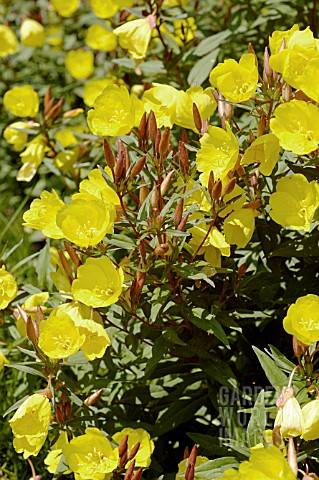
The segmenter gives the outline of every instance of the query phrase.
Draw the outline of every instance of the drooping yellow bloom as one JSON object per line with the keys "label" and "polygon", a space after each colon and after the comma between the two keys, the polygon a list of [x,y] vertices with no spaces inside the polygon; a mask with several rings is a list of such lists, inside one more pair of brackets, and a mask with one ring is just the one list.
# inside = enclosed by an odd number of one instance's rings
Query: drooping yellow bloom
{"label": "drooping yellow bloom", "polygon": [[88,175],[88,179],[82,180],[80,183],[79,188],[80,192],[86,192],[91,195],[102,201],[106,204],[111,203],[115,205],[120,205],[120,201],[118,196],[115,191],[108,185],[103,177],[102,172],[96,168],[91,171]]}
{"label": "drooping yellow bloom", "polygon": [[113,84],[106,87],[100,95],[96,99],[94,103],[94,109],[89,110],[87,119],[90,130],[96,135],[107,136],[118,136],[129,133],[135,122],[134,106],[126,87]]}
{"label": "drooping yellow bloom", "polygon": [[217,65],[210,73],[210,83],[218,89],[227,100],[238,103],[249,100],[253,95],[255,93],[258,81],[258,70],[255,64],[255,56],[249,53],[243,55],[238,63],[232,59],[225,60],[224,62]]}
{"label": "drooping yellow bloom", "polygon": [[154,111],[156,118],[158,127],[167,126],[171,127],[176,121],[176,107],[178,96],[178,92],[175,88],[168,85],[154,83],[154,87],[146,91],[143,96],[144,107],[146,112]]}
{"label": "drooping yellow bloom", "polygon": [[189,233],[192,235],[192,239],[190,240],[189,244],[193,249],[195,253],[203,241],[206,235],[207,236],[202,246],[197,254],[204,254],[205,260],[215,267],[221,267],[221,256],[230,256],[230,245],[226,241],[224,236],[215,226],[211,229],[208,235],[207,235],[209,226],[207,223],[202,223],[189,229]]}
{"label": "drooping yellow bloom", "polygon": [[14,278],[10,273],[6,271],[4,264],[0,270],[0,310],[5,309],[15,297],[18,291],[18,287],[16,282]]}
{"label": "drooping yellow bloom", "polygon": [[2,57],[17,52],[19,47],[18,41],[15,34],[11,28],[6,25],[0,25],[0,57]]}
{"label": "drooping yellow bloom", "polygon": [[83,100],[86,105],[90,107],[92,107],[93,106],[96,99],[103,91],[107,86],[115,83],[115,80],[112,78],[108,78],[104,79],[96,79],[90,80],[85,83],[84,88]]}
{"label": "drooping yellow bloom", "polygon": [[193,103],[195,103],[199,111],[202,122],[203,122],[207,119],[209,120],[213,112],[215,111],[217,104],[212,93],[210,88],[203,90],[203,88],[199,86],[192,86],[185,92],[181,91],[177,91],[176,106],[176,124],[185,128],[188,128],[198,132],[198,130],[195,125],[193,113]]}
{"label": "drooping yellow bloom", "polygon": [[283,453],[276,446],[270,446],[266,448],[254,450],[251,455],[249,461],[245,461],[240,464],[238,471],[234,469],[229,469],[225,471],[222,478],[224,479],[245,480],[249,479],[250,480],[297,480]]}
{"label": "drooping yellow bloom", "polygon": [[62,359],[70,356],[79,351],[85,340],[85,335],[81,333],[70,316],[64,312],[62,312],[57,316],[50,316],[47,320],[41,321],[39,329],[39,339],[38,343],[41,350],[49,357],[55,359]]}
{"label": "drooping yellow bloom", "polygon": [[21,117],[34,117],[37,113],[39,109],[39,102],[38,95],[35,91],[32,86],[28,85],[20,87],[15,87],[9,90],[4,94],[3,101],[4,105],[13,115]]}
{"label": "drooping yellow bloom", "polygon": [[277,163],[279,155],[280,150],[280,146],[279,141],[275,135],[270,134],[266,134],[257,138],[253,142],[247,149],[244,154],[241,160],[241,164],[245,164],[260,163],[259,169],[262,174],[267,176],[270,175]]}
{"label": "drooping yellow bloom", "polygon": [[302,407],[303,425],[303,429],[302,433],[301,438],[307,441],[315,440],[319,438],[319,401],[318,396],[316,399],[311,401]]}
{"label": "drooping yellow bloom", "polygon": [[54,190],[52,190],[52,194],[44,190],[40,196],[40,199],[35,199],[31,204],[29,210],[24,213],[23,217],[24,223],[23,225],[37,230],[41,230],[43,234],[50,238],[59,239],[64,237],[62,230],[57,226],[56,217],[58,210],[65,205],[61,199],[58,196]]}
{"label": "drooping yellow bloom", "polygon": [[226,130],[219,127],[211,126],[208,127],[208,132],[204,134],[200,141],[201,147],[196,156],[197,169],[201,172],[203,172],[200,176],[200,180],[203,185],[207,186],[210,173],[212,170],[216,179],[220,178],[222,180],[227,176],[228,172],[234,168],[238,159],[239,147],[238,141],[232,132],[228,123],[226,123]]}
{"label": "drooping yellow bloom", "polygon": [[40,48],[44,45],[45,41],[45,30],[43,26],[38,22],[32,19],[27,19],[23,21],[20,30],[20,36],[22,44],[34,48]]}
{"label": "drooping yellow bloom", "polygon": [[152,32],[156,24],[156,20],[153,15],[149,15],[148,17],[141,19],[129,21],[113,30],[114,34],[119,37],[119,43],[122,48],[128,50],[129,54],[134,60],[141,61],[146,55]]}
{"label": "drooping yellow bloom", "polygon": [[[62,449],[68,442],[67,432],[65,431],[61,431],[57,441],[53,444],[48,454],[44,460],[45,465],[47,466],[47,470],[51,473],[54,474],[56,471],[60,461],[62,454]],[[68,471],[63,472],[64,474],[71,473],[71,470],[66,470]]]}
{"label": "drooping yellow bloom", "polygon": [[50,149],[46,146],[47,142],[44,134],[38,135],[29,142],[26,148],[20,155],[23,165],[18,172],[17,179],[19,181],[29,181],[33,178],[36,173],[38,168],[42,162],[45,156],[45,152]]}
{"label": "drooping yellow bloom", "polygon": [[28,128],[28,122],[20,122],[15,122],[11,124],[4,130],[3,135],[6,141],[14,146],[14,150],[19,152],[23,149],[28,139],[28,134],[20,130]]}
{"label": "drooping yellow bloom", "polygon": [[87,78],[93,74],[94,66],[94,57],[93,52],[80,49],[72,50],[67,53],[65,59],[65,66],[69,74],[78,80]]}
{"label": "drooping yellow bloom", "polygon": [[31,454],[36,456],[38,454],[46,439],[50,422],[51,412],[51,408],[50,401],[44,396],[40,394],[33,394],[23,402],[9,422],[14,436],[13,445],[15,449],[18,453],[23,453],[24,458],[28,458]]}
{"label": "drooping yellow bloom", "polygon": [[300,405],[298,401],[295,397],[290,397],[286,402],[282,408],[279,408],[274,424],[274,426],[280,425],[280,433],[283,438],[294,437],[300,436],[303,430],[303,420],[302,411]]}
{"label": "drooping yellow bloom", "polygon": [[307,178],[301,174],[295,174],[290,177],[282,177],[277,183],[276,192],[270,195],[269,204],[271,208],[270,213],[270,217],[277,223],[285,227],[289,227],[298,230],[302,230],[309,231],[316,211],[319,206],[319,186],[316,181],[308,182]]}
{"label": "drooping yellow bloom", "polygon": [[248,208],[243,208],[233,212],[225,219],[224,226],[224,230],[226,242],[230,244],[235,244],[241,248],[243,248],[247,245],[251,238],[253,234],[255,226],[255,214],[253,210]]}
{"label": "drooping yellow bloom", "polygon": [[96,428],[86,428],[85,434],[72,439],[70,443],[66,444],[62,447],[62,451],[67,463],[72,471],[82,479],[99,480],[103,480],[106,474],[111,472],[118,466],[118,458],[114,450],[110,441],[105,437],[101,431]]}
{"label": "drooping yellow bloom", "polygon": [[4,365],[10,363],[8,359],[6,357],[2,351],[1,349],[0,352],[0,371],[4,369]]}
{"label": "drooping yellow bloom", "polygon": [[[151,456],[154,449],[154,442],[151,440],[150,435],[147,431],[141,428],[135,429],[129,428],[125,428],[120,432],[115,433],[112,438],[114,439],[117,444],[120,444],[124,437],[128,434],[128,450],[132,449],[135,444],[140,443],[139,449],[135,457],[134,456],[136,466],[145,468],[149,466],[151,462]],[[125,466],[129,467],[130,462]]]}
{"label": "drooping yellow bloom", "polygon": [[124,276],[121,268],[116,269],[110,259],[106,257],[100,258],[88,258],[85,263],[77,269],[77,279],[72,282],[72,292],[75,299],[87,305],[95,308],[107,306],[117,302],[122,290]]}
{"label": "drooping yellow bloom", "polygon": [[280,105],[276,108],[274,117],[270,121],[270,128],[279,140],[281,147],[298,155],[302,155],[307,154],[317,149],[319,145],[319,108],[315,105],[299,100],[293,100],[284,104]]}
{"label": "drooping yellow bloom", "polygon": [[69,1],[61,0],[51,0],[51,3],[56,11],[63,17],[67,18],[72,16],[74,12],[78,9],[80,4],[80,0],[67,0]]}
{"label": "drooping yellow bloom", "polygon": [[295,303],[290,306],[283,321],[283,326],[287,333],[293,335],[301,342],[308,345],[319,340],[319,297],[313,294],[309,294],[298,298]]}
{"label": "drooping yellow bloom", "polygon": [[94,24],[89,27],[86,33],[85,41],[88,46],[94,49],[103,51],[110,52],[116,49],[117,43],[117,39],[115,34],[111,31],[99,24]]}
{"label": "drooping yellow bloom", "polygon": [[104,237],[108,233],[113,233],[113,230],[116,213],[115,206],[111,203],[105,203],[94,196],[86,192],[82,192],[72,196],[71,203],[58,210],[56,220],[58,226],[62,231],[65,238],[79,246],[84,247],[98,244]]}

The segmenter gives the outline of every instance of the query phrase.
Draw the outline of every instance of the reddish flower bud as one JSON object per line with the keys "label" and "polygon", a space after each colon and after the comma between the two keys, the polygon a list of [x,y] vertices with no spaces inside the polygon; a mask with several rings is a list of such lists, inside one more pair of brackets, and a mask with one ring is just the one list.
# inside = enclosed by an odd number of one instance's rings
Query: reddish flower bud
{"label": "reddish flower bud", "polygon": [[143,156],[138,160],[131,170],[130,175],[132,177],[136,176],[137,175],[141,172],[145,165],[146,161],[146,156]]}
{"label": "reddish flower bud", "polygon": [[184,231],[185,229],[188,218],[189,215],[187,213],[182,219],[178,226],[177,225],[176,230],[180,231]]}
{"label": "reddish flower bud", "polygon": [[182,219],[184,204],[184,200],[182,199],[181,198],[177,204],[177,206],[175,212],[173,221],[175,226],[177,227],[180,223]]}
{"label": "reddish flower bud", "polygon": [[166,127],[164,131],[160,141],[158,150],[161,156],[161,157],[166,158],[167,155],[169,151],[170,133],[170,128],[168,127]]}
{"label": "reddish flower bud", "polygon": [[164,244],[160,244],[159,246],[155,248],[154,253],[155,255],[160,256],[161,256],[168,252],[169,248],[169,245],[165,243]]}
{"label": "reddish flower bud", "polygon": [[84,400],[84,404],[87,406],[91,406],[92,405],[100,398],[102,394],[104,389],[102,388],[98,390],[98,391],[94,393]]}
{"label": "reddish flower bud", "polygon": [[202,126],[202,121],[200,115],[200,113],[196,104],[197,103],[193,103],[193,116],[195,125],[198,131],[201,132]]}
{"label": "reddish flower bud", "polygon": [[171,170],[168,174],[164,179],[161,184],[160,187],[161,196],[164,196],[167,191],[172,178],[175,172],[175,170]]}
{"label": "reddish flower bud", "polygon": [[212,189],[211,195],[212,199],[217,200],[220,198],[222,190],[222,183],[220,179],[218,179],[218,180],[214,185]]}
{"label": "reddish flower bud", "polygon": [[148,124],[149,136],[153,145],[155,145],[156,140],[157,128],[157,124],[154,112],[151,110],[149,114],[148,120]]}
{"label": "reddish flower bud", "polygon": [[107,140],[105,138],[103,144],[104,150],[104,154],[106,162],[109,168],[113,171],[113,170],[115,166],[115,157],[111,148]]}

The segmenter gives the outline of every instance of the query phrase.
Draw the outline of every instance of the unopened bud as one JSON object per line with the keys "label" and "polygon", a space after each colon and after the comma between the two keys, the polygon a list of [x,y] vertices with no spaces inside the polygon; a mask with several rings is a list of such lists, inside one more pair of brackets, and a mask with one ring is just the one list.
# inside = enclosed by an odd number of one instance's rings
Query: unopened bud
{"label": "unopened bud", "polygon": [[141,466],[135,473],[132,478],[132,480],[140,480],[141,477],[143,472],[143,468]]}
{"label": "unopened bud", "polygon": [[181,198],[177,204],[176,209],[174,215],[174,217],[173,221],[176,228],[180,223],[182,219],[184,204],[184,200],[182,199]]}
{"label": "unopened bud", "polygon": [[247,269],[247,265],[248,264],[244,263],[239,266],[237,276],[238,274],[238,279],[241,279],[245,273]]}
{"label": "unopened bud", "polygon": [[298,466],[297,455],[296,450],[294,444],[294,440],[293,438],[289,438],[288,442],[288,446],[287,459],[290,467],[296,477],[297,477],[298,473]]}
{"label": "unopened bud", "polygon": [[245,173],[246,173],[244,168],[243,166],[239,164],[240,165],[236,165],[236,170],[239,176],[241,176],[241,177],[245,175]]}
{"label": "unopened bud", "polygon": [[38,322],[40,325],[40,322],[44,320],[44,314],[42,308],[38,305],[37,304],[36,311]]}
{"label": "unopened bud", "polygon": [[53,106],[55,101],[55,98],[50,98],[50,99],[44,106],[44,115],[46,116]]}
{"label": "unopened bud", "polygon": [[121,155],[117,162],[116,166],[115,175],[115,180],[116,182],[120,182],[125,176],[125,156],[123,155]]}
{"label": "unopened bud", "polygon": [[255,190],[258,185],[259,171],[258,169],[254,171],[250,180],[251,185],[254,189]]}
{"label": "unopened bud", "polygon": [[144,262],[146,258],[146,253],[144,240],[140,240],[139,243],[139,247],[141,258],[142,258]]}
{"label": "unopened bud", "polygon": [[220,198],[222,190],[222,182],[219,178],[218,180],[214,185],[212,189],[211,196],[212,199],[217,200]]}
{"label": "unopened bud", "polygon": [[143,144],[147,139],[147,115],[145,111],[138,126],[138,137],[139,147],[140,149],[143,145]]}
{"label": "unopened bud", "polygon": [[128,435],[125,435],[125,436],[120,443],[118,449],[118,453],[121,458],[126,451],[127,451],[128,443]]}
{"label": "unopened bud", "polygon": [[161,132],[159,128],[158,128],[156,133],[155,148],[155,152],[158,152],[159,146],[161,139]]}
{"label": "unopened bud", "polygon": [[83,109],[81,108],[77,108],[69,110],[63,114],[63,118],[69,119],[67,118],[72,118],[76,117],[82,113],[83,113]]}
{"label": "unopened bud", "polygon": [[44,97],[44,105],[45,109],[46,107],[50,101],[51,99],[51,86],[48,86]]}
{"label": "unopened bud", "polygon": [[31,341],[35,349],[37,349],[37,341],[39,337],[39,333],[38,328],[35,322],[33,322],[29,316],[28,316],[26,324],[26,331],[28,339]]}
{"label": "unopened bud", "polygon": [[57,404],[56,406],[55,415],[56,413],[56,418],[58,422],[58,423],[62,424],[64,420],[64,417],[60,404]]}
{"label": "unopened bud", "polygon": [[103,392],[104,389],[102,388],[96,392],[94,393],[84,400],[84,404],[89,407],[90,406],[94,404],[101,396]]}
{"label": "unopened bud", "polygon": [[294,336],[292,338],[293,347],[294,355],[295,353],[296,357],[299,357],[305,353],[308,347],[308,346],[304,344],[300,341]]}
{"label": "unopened bud", "polygon": [[271,81],[273,72],[269,64],[269,52],[267,47],[265,47],[264,54],[264,62],[263,75],[263,79],[265,83],[270,83]]}
{"label": "unopened bud", "polygon": [[170,133],[170,127],[166,127],[161,138],[159,145],[158,150],[161,156],[161,157],[166,158],[167,155],[169,151]]}
{"label": "unopened bud", "polygon": [[161,196],[164,196],[167,191],[172,178],[174,173],[175,173],[175,170],[171,170],[168,174],[164,179],[161,184],[160,187]]}
{"label": "unopened bud", "polygon": [[179,160],[180,167],[181,171],[182,174],[186,174],[187,175],[189,171],[189,167],[188,152],[182,140],[179,140],[178,146]]}
{"label": "unopened bud", "polygon": [[188,218],[189,215],[187,213],[182,219],[178,226],[177,225],[176,230],[180,231],[184,231],[185,229]]}
{"label": "unopened bud", "polygon": [[72,284],[73,279],[72,274],[72,270],[69,262],[65,256],[64,253],[60,247],[58,247],[58,253],[61,264],[69,280],[70,284]]}
{"label": "unopened bud", "polygon": [[115,157],[111,148],[107,140],[108,139],[104,139],[103,146],[104,150],[104,154],[106,162],[109,168],[113,171],[113,170],[115,166]]}
{"label": "unopened bud", "polygon": [[50,111],[45,115],[45,119],[47,122],[47,120],[56,118],[60,113],[62,109],[64,101],[64,100],[63,96],[57,103],[56,105],[52,107]]}
{"label": "unopened bud", "polygon": [[266,127],[266,119],[263,113],[262,113],[258,123],[257,130],[257,135],[258,137],[263,135],[265,131]]}
{"label": "unopened bud", "polygon": [[132,480],[132,476],[134,471],[135,464],[135,460],[134,459],[128,468],[125,474],[124,480]]}
{"label": "unopened bud", "polygon": [[156,140],[157,128],[157,124],[154,112],[151,110],[149,114],[148,120],[148,124],[149,136],[153,145],[155,145]]}
{"label": "unopened bud", "polygon": [[199,133],[200,131],[201,133],[202,126],[202,122],[201,118],[200,113],[196,104],[197,103],[193,103],[193,117],[195,125]]}
{"label": "unopened bud", "polygon": [[129,452],[127,458],[128,461],[132,460],[134,458],[138,451],[140,447],[140,442],[136,443],[138,444],[135,444]]}
{"label": "unopened bud", "polygon": [[212,193],[212,190],[214,186],[215,182],[214,172],[212,170],[209,175],[208,184],[208,192],[210,195],[211,197]]}
{"label": "unopened bud", "polygon": [[237,179],[236,181],[236,177],[233,177],[225,187],[223,194],[224,196],[230,194],[234,189],[236,185]]}
{"label": "unopened bud", "polygon": [[143,156],[138,160],[131,170],[130,175],[132,177],[136,176],[137,175],[141,172],[145,165],[146,161],[146,156]]}
{"label": "unopened bud", "polygon": [[167,253],[169,249],[169,245],[166,243],[162,244],[159,245],[159,246],[155,248],[154,253],[155,255],[160,256],[165,255],[165,253]]}
{"label": "unopened bud", "polygon": [[139,191],[139,206],[140,208],[148,196],[149,194],[149,190],[147,186],[148,185],[142,185]]}
{"label": "unopened bud", "polygon": [[193,480],[194,478],[194,471],[196,462],[197,452],[197,445],[195,444],[192,450],[188,459],[188,463],[185,474],[185,480]]}
{"label": "unopened bud", "polygon": [[76,268],[78,268],[82,263],[82,261],[80,257],[76,252],[72,246],[66,241],[63,241],[64,246],[70,257],[72,261]]}
{"label": "unopened bud", "polygon": [[285,102],[289,102],[292,98],[292,90],[291,86],[286,83],[285,83],[282,88],[282,98]]}
{"label": "unopened bud", "polygon": [[253,47],[252,46],[252,45],[249,41],[248,48],[248,53],[250,53],[254,55],[255,62],[255,66],[258,67],[258,60],[255,52]]}
{"label": "unopened bud", "polygon": [[153,189],[153,191],[151,197],[151,205],[155,208],[159,207],[158,206],[160,196],[159,195],[159,186],[155,185]]}

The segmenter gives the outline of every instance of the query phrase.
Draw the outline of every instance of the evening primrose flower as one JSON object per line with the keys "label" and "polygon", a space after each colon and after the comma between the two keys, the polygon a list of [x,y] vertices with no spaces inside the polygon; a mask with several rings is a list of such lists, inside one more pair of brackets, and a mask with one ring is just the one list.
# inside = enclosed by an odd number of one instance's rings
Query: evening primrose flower
{"label": "evening primrose flower", "polygon": [[29,128],[27,122],[18,121],[11,124],[4,130],[3,135],[5,139],[9,144],[13,145],[14,150],[18,152],[22,150],[27,142],[28,138],[28,134],[20,130]]}
{"label": "evening primrose flower", "polygon": [[72,16],[79,7],[80,3],[80,0],[70,0],[66,1],[64,0],[51,0],[51,3],[56,11],[63,17],[67,18]]}
{"label": "evening primrose flower", "polygon": [[9,26],[5,25],[0,25],[0,57],[3,57],[7,55],[12,54],[18,51],[19,46],[18,41],[15,34],[11,28]]}
{"label": "evening primrose flower", "polygon": [[178,97],[178,92],[175,88],[168,85],[154,83],[154,87],[153,87],[145,92],[142,98],[144,105],[145,110],[148,114],[152,110],[155,115],[158,127],[167,126],[172,127],[175,122],[176,124],[176,108]]}
{"label": "evening primrose flower", "polygon": [[35,91],[31,85],[27,85],[20,87],[15,87],[9,90],[4,94],[3,101],[4,105],[13,115],[21,117],[34,117],[37,113],[39,109],[39,100],[38,95]]}
{"label": "evening primrose flower", "polygon": [[16,282],[14,278],[10,273],[6,271],[4,264],[0,270],[0,310],[5,309],[15,297],[18,291],[18,287]]}
{"label": "evening primrose flower", "polygon": [[182,47],[186,43],[191,42],[194,38],[194,33],[197,28],[195,20],[192,16],[187,18],[173,21],[174,29],[174,39],[177,44]]}
{"label": "evening primrose flower", "polygon": [[[61,431],[59,436],[57,440],[52,446],[44,461],[45,464],[49,473],[55,474],[61,458],[62,456],[62,450],[65,445],[68,444],[68,439],[67,432],[65,431]],[[68,471],[63,472],[64,474],[71,473],[71,470],[66,470]]]}
{"label": "evening primrose flower", "polygon": [[94,49],[103,51],[110,52],[115,50],[117,45],[117,38],[115,34],[111,31],[99,24],[94,24],[89,27],[86,33],[85,41],[88,46]]}
{"label": "evening primrose flower", "polygon": [[299,28],[298,24],[294,24],[292,28],[288,30],[283,31],[275,30],[269,38],[269,46],[272,54],[274,54],[278,53],[284,39],[286,45],[287,45],[289,40],[293,34],[294,32],[299,30]]}
{"label": "evening primrose flower", "polygon": [[186,92],[180,91],[177,92],[176,110],[176,124],[185,128],[191,129],[198,133],[198,130],[195,125],[193,113],[193,103],[195,103],[198,109],[202,122],[211,117],[217,106],[216,102],[210,88],[204,89],[199,86],[191,86]]}
{"label": "evening primrose flower", "polygon": [[25,19],[22,23],[20,30],[20,36],[22,44],[29,47],[36,48],[40,48],[44,45],[45,41],[45,30],[43,26],[38,22],[32,19]]}
{"label": "evening primrose flower", "polygon": [[156,23],[156,19],[153,14],[148,16],[148,17],[127,22],[113,30],[113,32],[119,39],[119,43],[122,48],[128,50],[129,54],[134,60],[141,61],[145,57],[151,37],[152,31],[155,27]]}
{"label": "evening primrose flower", "polygon": [[[128,436],[128,450],[132,449],[137,443],[140,443],[140,446],[134,458],[136,466],[146,468],[150,465],[151,461],[151,456],[154,449],[154,442],[151,440],[150,435],[147,431],[141,428],[136,429],[128,428],[124,428],[122,431],[115,433],[112,437],[114,441],[119,445],[126,435]],[[127,467],[130,466],[128,462]]]}
{"label": "evening primrose flower", "polygon": [[[49,297],[49,292],[41,292],[36,294],[29,296],[22,305],[22,308],[27,310],[28,315],[30,316],[32,321],[37,321],[37,315],[35,310],[37,306],[40,306],[43,312],[45,309],[44,304],[48,301]],[[16,326],[21,336],[27,336],[26,328],[26,324],[21,315],[18,315],[16,322]],[[30,312],[30,310],[33,306],[34,313]]]}
{"label": "evening primrose flower", "polygon": [[85,335],[85,340],[81,347],[81,349],[87,359],[91,361],[97,358],[102,358],[106,350],[111,344],[110,339],[104,328],[101,324],[97,323],[93,320],[85,319],[84,320],[75,320],[75,324],[79,329],[80,334]]}
{"label": "evening primrose flower", "polygon": [[56,222],[56,217],[58,210],[66,204],[58,197],[58,195],[53,189],[52,192],[43,191],[40,196],[40,199],[34,199],[30,206],[30,209],[23,214],[24,226],[37,230],[41,230],[43,234],[50,238],[59,239],[65,237],[62,231],[58,226]]}
{"label": "evening primrose flower", "polygon": [[69,315],[65,313],[62,313],[57,316],[50,316],[48,319],[41,322],[39,328],[39,339],[38,343],[41,350],[49,357],[55,359],[62,359],[70,356],[79,351],[85,340],[85,335],[79,331],[79,329]]}
{"label": "evening primrose flower", "polygon": [[17,177],[17,181],[29,181],[33,178],[36,173],[38,168],[42,162],[45,156],[45,152],[50,149],[46,145],[47,141],[44,135],[40,134],[31,140],[24,151],[20,153],[20,157],[22,161],[23,165],[18,172]]}
{"label": "evening primrose flower", "polygon": [[303,418],[301,408],[296,398],[293,396],[288,398],[283,407],[278,410],[275,421],[274,426],[280,425],[280,433],[283,438],[294,437],[300,436],[303,430]]}
{"label": "evening primrose flower", "polygon": [[248,208],[243,208],[233,212],[225,219],[224,224],[225,241],[230,244],[235,244],[241,248],[244,248],[248,243],[252,237],[254,231],[255,225],[255,214],[253,210]]}
{"label": "evening primrose flower", "polygon": [[255,93],[258,81],[258,70],[255,64],[255,57],[252,53],[243,54],[238,64],[234,59],[228,59],[216,66],[210,73],[210,83],[218,89],[227,100],[238,103],[249,100],[253,95]]}
{"label": "evening primrose flower", "polygon": [[319,206],[319,184],[315,181],[309,182],[305,176],[301,174],[295,174],[289,177],[284,177],[278,180],[276,188],[276,192],[270,195],[269,205],[271,209],[269,214],[274,221],[284,227],[289,227],[298,230],[302,230],[309,231],[316,211]]}
{"label": "evening primrose flower", "polygon": [[107,86],[115,83],[114,79],[110,78],[105,78],[107,79],[97,79],[89,80],[85,83],[84,87],[83,100],[86,105],[92,108],[96,99],[103,91]]}
{"label": "evening primrose flower", "polygon": [[51,408],[50,401],[44,396],[40,394],[33,394],[25,400],[15,413],[9,422],[14,436],[13,445],[15,449],[18,453],[23,453],[25,459],[32,455],[37,455],[42,447],[46,439],[50,422],[51,412]]}
{"label": "evening primrose flower", "polygon": [[318,396],[316,399],[311,401],[302,407],[303,424],[303,428],[301,438],[307,441],[315,440],[319,438],[319,401]]}
{"label": "evening primrose flower", "polygon": [[120,201],[118,196],[114,190],[107,184],[100,170],[97,168],[91,171],[88,175],[88,179],[85,179],[80,182],[79,188],[80,192],[86,192],[91,195],[96,197],[97,199],[101,199],[105,204],[110,203],[116,205],[120,205]]}
{"label": "evening primrose flower", "polygon": [[270,121],[270,128],[275,135],[279,140],[281,147],[298,155],[302,155],[307,154],[315,150],[319,147],[319,107],[310,103],[298,100],[293,100],[277,107],[275,111],[274,116]]}
{"label": "evening primrose flower", "polygon": [[95,100],[93,109],[89,110],[87,119],[89,128],[93,134],[104,136],[118,136],[129,133],[135,123],[134,106],[128,91],[126,87],[113,84],[106,87],[100,95]]}
{"label": "evening primrose flower", "polygon": [[239,149],[239,144],[228,123],[226,121],[226,131],[222,128],[213,126],[209,126],[207,131],[200,140],[201,147],[196,156],[196,162],[198,171],[203,172],[200,176],[200,180],[203,185],[207,186],[210,173],[212,170],[216,179],[220,178],[222,180],[227,176],[228,172],[234,168],[238,159]]}
{"label": "evening primrose flower", "polygon": [[108,233],[113,233],[114,223],[116,215],[115,206],[111,203],[105,203],[94,196],[84,192],[72,195],[71,203],[58,210],[56,218],[57,225],[62,231],[66,239],[81,247],[86,247],[98,244],[104,237]]}
{"label": "evening primrose flower", "polygon": [[270,175],[277,163],[279,155],[280,150],[280,146],[279,141],[275,135],[270,134],[266,134],[256,138],[253,142],[247,149],[244,154],[241,160],[241,164],[245,164],[260,163],[259,169],[262,174],[267,176]]}
{"label": "evening primrose flower", "polygon": [[93,73],[94,67],[94,57],[93,52],[80,49],[72,50],[67,53],[65,59],[65,65],[66,69],[71,76],[78,80],[83,79],[90,77]]}
{"label": "evening primrose flower", "polygon": [[67,463],[72,471],[82,479],[99,480],[104,479],[105,474],[112,472],[118,465],[118,458],[114,450],[110,441],[105,437],[101,431],[96,428],[86,428],[85,434],[72,439],[69,443],[62,446],[62,451]]}
{"label": "evening primrose flower", "polygon": [[231,469],[226,470],[223,475],[222,479],[247,480],[248,478],[251,480],[297,480],[283,453],[276,446],[270,446],[266,448],[254,450],[251,455],[249,461],[245,461],[240,464],[239,470]]}
{"label": "evening primrose flower", "polygon": [[10,363],[8,359],[6,357],[2,351],[1,349],[0,352],[0,371],[4,369],[4,365]]}
{"label": "evening primrose flower", "polygon": [[117,269],[115,267],[108,257],[104,257],[100,258],[88,258],[85,263],[77,269],[77,279],[72,282],[72,291],[74,299],[94,308],[108,306],[114,303],[116,303],[122,291],[124,276],[123,272],[121,268]]}
{"label": "evening primrose flower", "polygon": [[192,235],[192,239],[190,240],[189,244],[193,249],[195,253],[202,243],[205,237],[206,238],[198,253],[199,254],[203,254],[206,261],[215,267],[221,267],[221,255],[226,256],[230,256],[230,245],[226,241],[224,235],[215,227],[211,228],[209,234],[207,235],[209,227],[208,223],[202,223],[189,229],[189,233]]}
{"label": "evening primrose flower", "polygon": [[134,0],[90,0],[90,4],[96,16],[102,18],[111,18],[121,8],[133,6]]}
{"label": "evening primrose flower", "polygon": [[289,308],[283,322],[283,326],[286,332],[296,337],[298,340],[306,345],[309,345],[314,342],[319,341],[319,297],[313,294],[309,294],[298,298]]}

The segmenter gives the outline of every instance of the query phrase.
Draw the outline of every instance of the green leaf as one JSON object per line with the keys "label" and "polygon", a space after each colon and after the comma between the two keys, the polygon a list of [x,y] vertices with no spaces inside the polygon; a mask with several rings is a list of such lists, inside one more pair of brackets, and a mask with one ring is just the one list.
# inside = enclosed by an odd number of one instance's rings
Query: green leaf
{"label": "green leaf", "polygon": [[251,447],[255,445],[261,441],[262,437],[262,433],[265,429],[267,420],[266,410],[265,409],[265,405],[264,390],[259,392],[259,393],[254,406],[251,412],[251,417],[247,427],[247,436],[249,444]]}
{"label": "green leaf", "polygon": [[199,60],[195,64],[190,71],[187,80],[189,85],[195,84],[200,85],[207,79],[217,59],[219,53],[219,49],[217,49],[209,53]]}
{"label": "green leaf", "polygon": [[218,321],[214,316],[203,309],[198,307],[193,309],[191,313],[188,314],[188,317],[191,323],[192,323],[201,329],[215,335],[227,348],[230,348],[229,342],[227,337],[222,327]]}
{"label": "green leaf", "polygon": [[253,349],[256,354],[261,365],[267,377],[271,384],[280,395],[283,387],[288,384],[288,378],[283,372],[269,356],[265,353],[260,350],[256,347],[252,346]]}
{"label": "green leaf", "polygon": [[201,479],[208,479],[221,478],[224,471],[228,469],[238,467],[238,460],[234,457],[223,457],[213,460],[209,460],[209,461],[196,467],[195,468],[195,477]]}
{"label": "green leaf", "polygon": [[29,394],[27,395],[13,404],[13,405],[8,408],[3,415],[4,418],[6,416],[13,411],[17,410],[29,396]]}
{"label": "green leaf", "polygon": [[38,280],[38,285],[40,289],[44,288],[46,284],[48,272],[50,271],[50,241],[49,237],[46,241],[46,245],[44,247],[40,252],[37,261],[37,268],[36,268]]}
{"label": "green leaf", "polygon": [[167,341],[163,335],[160,335],[155,341],[152,350],[152,355],[151,359],[147,362],[145,370],[145,378],[147,378],[152,372],[158,363],[163,357],[164,355],[168,350],[168,348]]}
{"label": "green leaf", "polygon": [[107,243],[115,246],[122,249],[133,250],[131,249],[137,248],[133,240],[130,238],[122,234],[112,234],[112,236],[108,237],[107,238]]}
{"label": "green leaf", "polygon": [[215,50],[231,35],[231,31],[227,29],[222,31],[208,37],[201,41],[197,47],[194,52],[195,55],[201,57],[205,55],[213,50]]}
{"label": "green leaf", "polygon": [[28,366],[19,364],[5,364],[6,367],[13,368],[23,372],[26,373],[37,376],[39,376],[47,380],[47,377],[41,372],[40,371]]}

